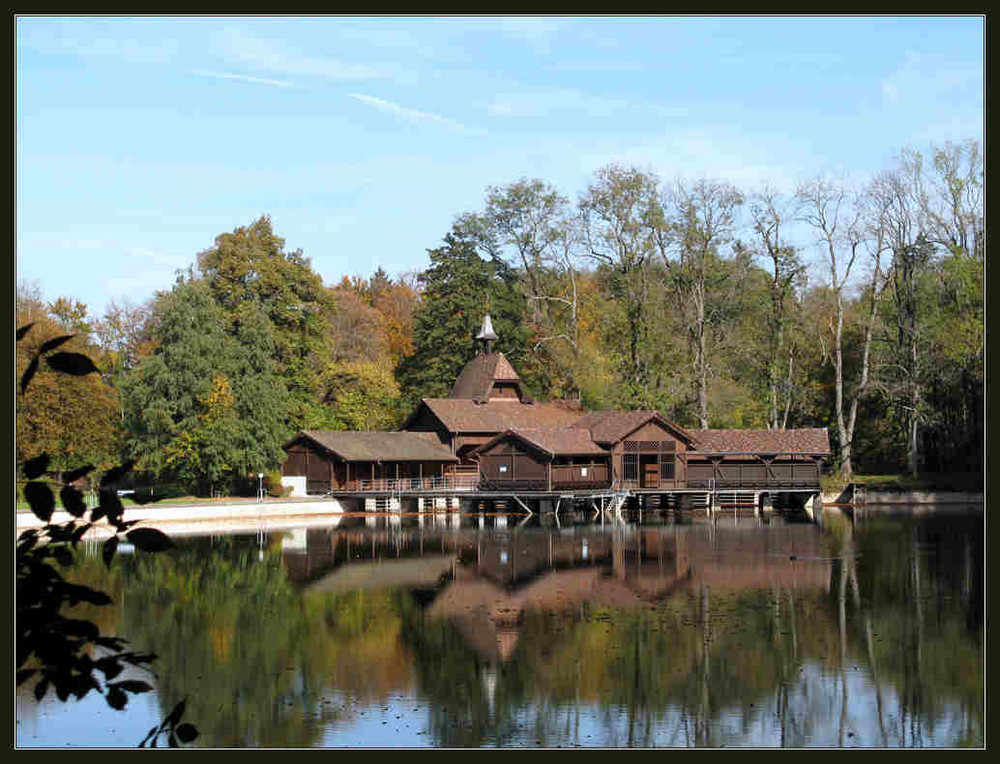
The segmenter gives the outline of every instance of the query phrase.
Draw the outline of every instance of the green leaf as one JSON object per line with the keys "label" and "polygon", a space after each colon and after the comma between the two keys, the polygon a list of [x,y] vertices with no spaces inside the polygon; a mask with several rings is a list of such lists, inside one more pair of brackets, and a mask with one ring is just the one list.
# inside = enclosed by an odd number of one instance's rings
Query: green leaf
{"label": "green leaf", "polygon": [[47,523],[51,518],[55,505],[55,500],[52,492],[48,485],[35,481],[25,484],[24,493],[26,498],[33,513],[41,520]]}
{"label": "green leaf", "polygon": [[21,327],[17,329],[16,336],[17,342],[24,338],[30,329],[34,326],[34,321]]}
{"label": "green leaf", "polygon": [[44,474],[47,469],[50,459],[48,454],[42,454],[25,462],[23,468],[26,479],[33,480]]}
{"label": "green leaf", "polygon": [[69,486],[63,486],[60,491],[60,497],[62,504],[66,511],[75,517],[82,517],[86,510],[86,505],[83,499],[82,493],[78,490]]}
{"label": "green leaf", "polygon": [[20,382],[20,391],[23,396],[30,381],[38,369],[39,363],[38,356],[34,356],[31,360],[28,366],[22,376]]}
{"label": "green leaf", "polygon": [[126,537],[140,550],[148,552],[159,552],[174,547],[173,543],[166,534],[154,528],[137,528],[126,533]]}
{"label": "green leaf", "polygon": [[63,344],[74,337],[75,335],[71,334],[56,337],[45,342],[40,347],[38,353],[40,355],[49,351]]}
{"label": "green leaf", "polygon": [[89,357],[81,353],[61,352],[46,357],[46,361],[49,366],[56,371],[76,376],[84,376],[91,373],[98,372],[97,368]]}

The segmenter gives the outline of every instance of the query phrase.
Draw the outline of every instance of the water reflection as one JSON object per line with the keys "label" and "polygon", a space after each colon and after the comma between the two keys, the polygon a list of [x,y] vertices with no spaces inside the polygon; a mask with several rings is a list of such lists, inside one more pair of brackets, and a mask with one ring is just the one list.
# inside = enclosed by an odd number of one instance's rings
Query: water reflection
{"label": "water reflection", "polygon": [[653,513],[605,525],[591,517],[448,514],[344,517],[335,527],[186,540],[170,555],[133,555],[106,572],[98,557],[81,559],[77,574],[110,592],[120,604],[102,627],[159,654],[157,692],[164,709],[186,695],[189,714],[209,746],[734,746],[979,746],[983,741],[982,517],[812,525],[735,521],[677,524]]}

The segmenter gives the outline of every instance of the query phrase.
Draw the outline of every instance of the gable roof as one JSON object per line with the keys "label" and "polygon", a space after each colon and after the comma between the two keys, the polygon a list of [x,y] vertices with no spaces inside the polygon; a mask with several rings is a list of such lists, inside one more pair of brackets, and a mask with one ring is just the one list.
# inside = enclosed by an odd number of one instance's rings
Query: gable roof
{"label": "gable roof", "polygon": [[303,430],[284,444],[286,449],[301,438],[311,440],[344,461],[355,462],[437,461],[442,462],[455,462],[460,461],[431,434],[408,432],[375,432]]}
{"label": "gable roof", "polygon": [[696,442],[696,453],[743,453],[829,455],[831,451],[827,429],[820,428],[801,428],[803,429],[780,430],[754,429],[750,430],[734,429],[720,429],[696,430],[692,432]]}
{"label": "gable roof", "polygon": [[649,421],[654,420],[685,442],[690,443],[696,439],[691,433],[667,419],[656,410],[638,410],[632,411],[606,410],[588,413],[579,419],[574,426],[589,431],[594,441],[604,444],[616,443]]}
{"label": "gable roof", "polygon": [[565,427],[548,427],[546,428],[525,428],[509,429],[498,435],[475,451],[480,452],[487,449],[505,438],[510,437],[518,439],[543,452],[549,456],[608,455],[608,451],[602,448],[592,440],[588,431],[584,429]]}
{"label": "gable roof", "polygon": [[449,397],[455,399],[470,399],[483,403],[489,400],[491,390],[495,381],[510,382],[516,383],[522,400],[530,402],[530,398],[524,390],[518,375],[508,360],[500,353],[489,353],[475,356],[464,367],[454,384]]}
{"label": "gable roof", "polygon": [[[499,433],[508,430],[541,427],[569,427],[580,418],[579,412],[559,403],[540,403],[526,404],[513,401],[492,401],[485,403],[478,403],[471,399],[453,398],[423,398],[420,406],[426,406],[451,433]],[[412,421],[420,409],[419,405],[408,421]]]}

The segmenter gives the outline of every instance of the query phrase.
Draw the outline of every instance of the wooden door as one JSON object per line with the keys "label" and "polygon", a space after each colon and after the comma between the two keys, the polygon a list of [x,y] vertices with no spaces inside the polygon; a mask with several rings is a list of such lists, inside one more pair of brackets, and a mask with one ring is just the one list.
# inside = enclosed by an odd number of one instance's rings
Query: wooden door
{"label": "wooden door", "polygon": [[659,467],[657,458],[654,454],[653,456],[641,456],[641,488],[659,488]]}

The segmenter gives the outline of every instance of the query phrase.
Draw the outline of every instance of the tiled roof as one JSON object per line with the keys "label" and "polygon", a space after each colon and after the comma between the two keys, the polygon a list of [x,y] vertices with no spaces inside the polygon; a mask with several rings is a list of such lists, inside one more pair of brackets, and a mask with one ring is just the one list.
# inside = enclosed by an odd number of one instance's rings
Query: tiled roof
{"label": "tiled roof", "polygon": [[522,439],[552,456],[599,455],[605,455],[609,453],[592,440],[587,430],[574,428],[561,427],[557,428],[519,428],[509,430],[483,446],[480,450],[487,448],[501,438],[508,435]]}
{"label": "tiled roof", "polygon": [[725,429],[694,430],[690,431],[696,442],[695,451],[703,453],[717,453],[804,454],[827,455],[831,452],[827,430],[820,428],[803,428],[788,430],[777,430],[757,429],[747,430]]}
{"label": "tiled roof", "polygon": [[401,432],[371,432],[303,430],[285,444],[286,447],[301,436],[305,436],[337,455],[343,460],[353,462],[428,461],[458,461],[445,446],[421,433]]}
{"label": "tiled roof", "polygon": [[515,400],[496,400],[486,403],[477,403],[471,399],[453,398],[423,398],[422,403],[428,407],[450,432],[481,433],[499,433],[511,429],[543,427],[568,427],[580,418],[580,413],[558,403],[522,403]]}
{"label": "tiled roof", "polygon": [[652,418],[656,417],[681,436],[688,439],[692,438],[692,434],[664,417],[656,410],[638,410],[632,411],[606,410],[588,413],[577,421],[573,426],[588,430],[596,442],[609,444],[617,442]]}
{"label": "tiled roof", "polygon": [[[520,388],[520,379],[513,367],[501,352],[477,355],[466,364],[453,386],[449,398],[468,399],[484,402],[488,400],[492,386],[495,380],[511,382],[518,382]],[[522,398],[528,399],[521,388]]]}

